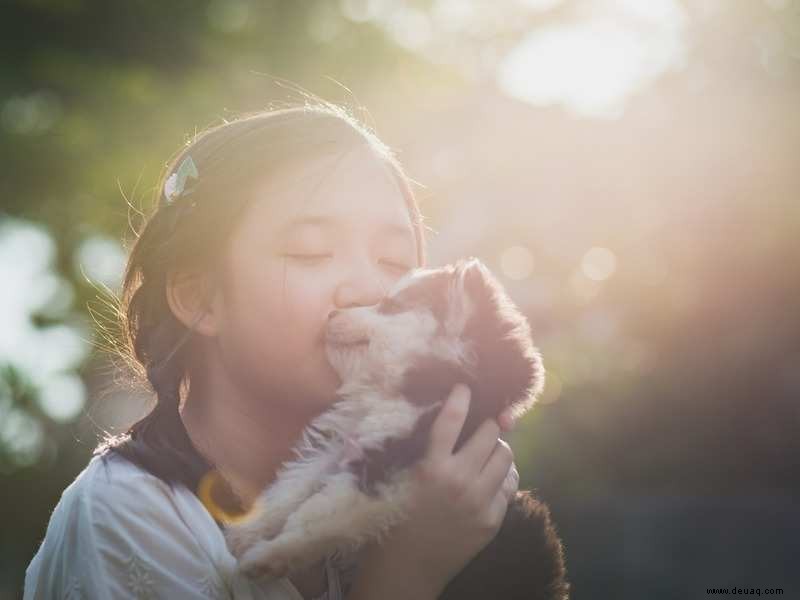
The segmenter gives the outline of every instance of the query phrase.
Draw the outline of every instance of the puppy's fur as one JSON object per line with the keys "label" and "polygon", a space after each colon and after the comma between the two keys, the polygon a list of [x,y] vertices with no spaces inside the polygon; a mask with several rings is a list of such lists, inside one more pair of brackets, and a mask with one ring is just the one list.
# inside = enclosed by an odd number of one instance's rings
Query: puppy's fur
{"label": "puppy's fur", "polygon": [[[331,316],[326,334],[328,360],[343,380],[335,404],[308,425],[296,450],[297,459],[284,464],[274,483],[264,491],[247,518],[226,528],[228,546],[239,561],[240,569],[249,575],[277,577],[313,565],[328,555],[352,556],[368,542],[380,541],[393,525],[406,518],[409,495],[409,468],[425,455],[432,425],[445,399],[458,381],[469,385],[471,392],[470,410],[455,447],[456,452],[486,418],[494,418],[509,405],[518,416],[531,407],[545,380],[540,354],[533,345],[527,320],[516,308],[483,263],[473,258],[440,268],[415,270],[403,277],[379,305],[338,311]],[[549,520],[547,508],[526,492],[518,492],[512,500],[498,536],[447,586],[445,598],[536,598],[560,600],[567,594],[561,545]]]}

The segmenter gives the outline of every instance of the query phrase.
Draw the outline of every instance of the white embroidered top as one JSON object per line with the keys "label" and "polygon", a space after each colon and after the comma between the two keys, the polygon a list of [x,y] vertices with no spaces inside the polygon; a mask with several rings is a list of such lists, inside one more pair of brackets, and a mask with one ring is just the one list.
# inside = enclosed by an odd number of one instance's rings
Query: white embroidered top
{"label": "white embroidered top", "polygon": [[[184,485],[176,483],[173,490],[160,479],[113,452],[105,465],[99,456],[93,456],[88,465],[64,491],[51,516],[44,539],[26,571],[23,600],[60,599],[68,600],[150,598],[167,599],[198,598],[244,600],[305,600],[288,578],[266,581],[253,581],[237,571],[235,557],[228,551],[221,529],[197,497]],[[327,562],[328,591],[316,600],[343,600],[338,570]]]}

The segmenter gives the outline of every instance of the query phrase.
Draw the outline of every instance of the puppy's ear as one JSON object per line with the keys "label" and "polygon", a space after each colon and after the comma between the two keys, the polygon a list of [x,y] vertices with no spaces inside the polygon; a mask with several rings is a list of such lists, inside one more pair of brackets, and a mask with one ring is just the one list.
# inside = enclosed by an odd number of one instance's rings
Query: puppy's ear
{"label": "puppy's ear", "polygon": [[[428,406],[447,399],[457,383],[463,383],[472,390],[479,390],[479,385],[473,376],[462,367],[437,358],[426,358],[424,362],[420,361],[414,364],[405,374],[400,391],[407,400],[416,406]],[[470,405],[468,415],[454,447],[454,451],[458,451],[462,445],[485,419],[497,416],[493,406],[485,402],[473,401]],[[438,415],[437,411],[429,413],[418,422],[417,428],[423,428],[426,435],[434,418]]]}
{"label": "puppy's ear", "polygon": [[473,397],[492,406],[495,416],[506,406],[513,405],[516,418],[532,406],[544,383],[544,369],[539,352],[533,345],[528,321],[515,305],[501,284],[481,261],[472,257],[454,264],[450,303],[452,317],[449,321],[449,332],[463,342],[472,355],[470,362],[477,379],[477,388],[473,390]]}
{"label": "puppy's ear", "polygon": [[462,367],[441,359],[433,357],[427,357],[423,360],[417,360],[404,374],[403,381],[400,387],[400,393],[413,404],[423,406],[433,404],[438,401],[446,399],[456,384],[461,383],[471,386],[475,384],[473,376]]}
{"label": "puppy's ear", "polygon": [[452,267],[452,279],[448,295],[448,309],[444,327],[447,334],[456,337],[461,336],[468,321],[473,314],[479,312],[480,304],[489,300],[491,289],[491,274],[482,262],[473,256],[455,262]]}

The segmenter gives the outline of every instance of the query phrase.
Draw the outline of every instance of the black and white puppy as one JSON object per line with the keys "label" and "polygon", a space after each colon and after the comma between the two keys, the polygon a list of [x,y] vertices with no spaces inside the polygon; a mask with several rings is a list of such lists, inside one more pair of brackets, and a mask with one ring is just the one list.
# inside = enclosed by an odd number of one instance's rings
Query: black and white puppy
{"label": "black and white puppy", "polygon": [[[409,497],[409,468],[425,455],[432,423],[456,382],[466,383],[471,391],[470,410],[454,450],[458,450],[484,420],[497,417],[509,405],[517,416],[531,407],[545,380],[541,356],[532,343],[529,324],[505,293],[501,285],[478,259],[472,258],[439,268],[417,269],[404,276],[378,305],[336,311],[331,315],[326,333],[326,350],[330,363],[343,380],[333,406],[310,423],[295,451],[298,459],[284,463],[275,480],[262,494],[246,518],[228,525],[225,535],[229,548],[239,560],[240,570],[251,576],[280,576],[312,565],[332,554],[351,555],[368,542],[379,540],[391,527],[406,517]],[[561,590],[558,574],[563,574],[560,545],[549,522],[546,507],[535,502],[526,491],[513,499],[505,520],[528,520],[532,539],[540,539],[551,562],[537,564],[554,591]],[[504,525],[502,529],[519,538],[520,528]],[[487,569],[471,569],[486,583]],[[489,566],[493,553],[484,551],[482,561]],[[461,578],[469,589],[469,572]],[[532,549],[517,548],[523,555]]]}

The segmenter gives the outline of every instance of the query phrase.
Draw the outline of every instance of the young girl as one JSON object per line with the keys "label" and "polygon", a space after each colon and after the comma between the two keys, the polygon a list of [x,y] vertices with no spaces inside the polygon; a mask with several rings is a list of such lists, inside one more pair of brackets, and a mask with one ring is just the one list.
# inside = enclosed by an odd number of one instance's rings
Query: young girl
{"label": "young girl", "polygon": [[324,355],[323,338],[327,317],[333,310],[378,303],[394,281],[411,268],[426,264],[423,223],[407,177],[390,150],[339,106],[323,104],[255,113],[204,131],[173,158],[158,189],[158,206],[145,224],[130,254],[123,285],[121,314],[129,348],[158,397],[156,407],[123,435],[104,440],[87,466],[63,494],[52,515],[45,538],[26,573],[24,598],[162,598],[343,599],[432,599],[497,533],[518,480],[510,447],[497,436],[512,427],[510,412],[485,422],[455,455],[452,451],[468,410],[469,390],[457,385],[434,424],[426,457],[415,469],[415,512],[382,543],[365,547],[349,568],[332,560],[278,581],[253,581],[240,574],[222,536],[226,521],[243,514],[261,490],[272,481],[308,422],[332,403],[340,381]]}

